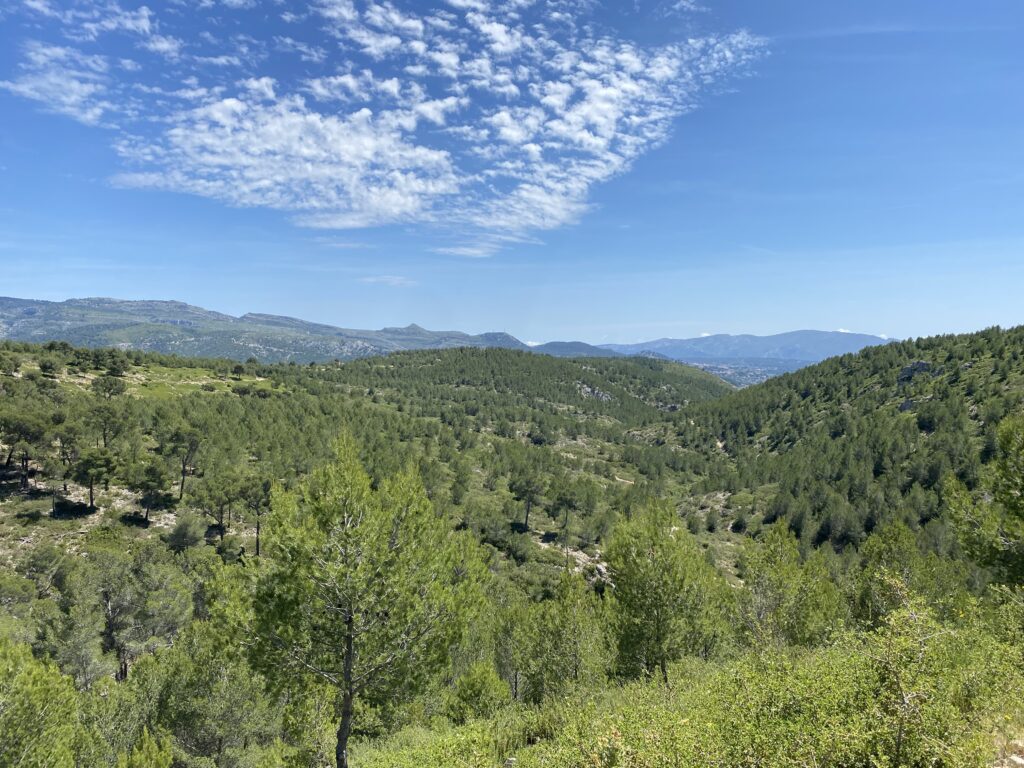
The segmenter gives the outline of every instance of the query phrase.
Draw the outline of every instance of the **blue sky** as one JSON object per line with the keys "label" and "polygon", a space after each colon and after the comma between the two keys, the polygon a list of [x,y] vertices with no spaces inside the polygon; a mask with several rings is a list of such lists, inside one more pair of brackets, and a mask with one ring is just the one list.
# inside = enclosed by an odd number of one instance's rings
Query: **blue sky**
{"label": "blue sky", "polygon": [[173,2],[10,0],[0,16],[0,295],[54,299],[91,295],[178,299],[234,314],[266,311],[351,327],[398,325],[508,331],[523,339],[619,342],[716,332],[772,333],[799,328],[847,329],[903,337],[1024,323],[1024,6],[1017,2],[855,2],[733,0],[725,2],[554,0],[324,0],[306,5],[258,0],[180,0]]}

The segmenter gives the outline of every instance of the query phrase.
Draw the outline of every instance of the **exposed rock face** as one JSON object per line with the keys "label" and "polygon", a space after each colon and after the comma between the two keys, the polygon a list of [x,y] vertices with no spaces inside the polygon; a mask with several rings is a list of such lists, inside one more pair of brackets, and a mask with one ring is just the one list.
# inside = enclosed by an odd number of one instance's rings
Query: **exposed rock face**
{"label": "exposed rock face", "polygon": [[924,361],[916,361],[902,368],[898,375],[898,383],[907,383],[912,381],[915,376],[921,373],[930,372],[933,366],[928,362]]}
{"label": "exposed rock face", "polygon": [[583,397],[596,399],[606,403],[614,399],[612,395],[595,387],[592,387],[582,382],[578,382],[577,385],[578,390]]}

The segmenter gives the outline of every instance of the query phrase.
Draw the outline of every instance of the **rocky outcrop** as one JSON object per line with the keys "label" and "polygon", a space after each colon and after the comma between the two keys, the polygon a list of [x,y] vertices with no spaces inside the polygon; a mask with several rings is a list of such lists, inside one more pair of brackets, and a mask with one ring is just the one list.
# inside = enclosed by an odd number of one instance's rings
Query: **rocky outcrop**
{"label": "rocky outcrop", "polygon": [[931,372],[932,368],[931,363],[924,361],[916,361],[901,369],[898,375],[898,383],[909,383],[916,376],[921,373]]}

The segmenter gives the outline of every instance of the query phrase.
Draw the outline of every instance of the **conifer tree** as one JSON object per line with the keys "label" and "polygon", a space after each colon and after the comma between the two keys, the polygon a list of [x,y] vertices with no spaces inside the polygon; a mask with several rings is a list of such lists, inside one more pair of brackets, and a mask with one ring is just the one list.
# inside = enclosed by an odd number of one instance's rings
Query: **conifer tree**
{"label": "conifer tree", "polygon": [[334,462],[314,472],[298,493],[275,492],[264,535],[265,543],[252,599],[256,661],[277,683],[289,685],[306,677],[329,684],[339,691],[340,699],[335,760],[338,768],[346,768],[357,698],[376,703],[416,689],[427,673],[443,665],[448,651],[474,605],[480,569],[474,547],[463,533],[454,533],[435,512],[417,478],[408,472],[386,480],[374,491],[350,439],[339,440]]}

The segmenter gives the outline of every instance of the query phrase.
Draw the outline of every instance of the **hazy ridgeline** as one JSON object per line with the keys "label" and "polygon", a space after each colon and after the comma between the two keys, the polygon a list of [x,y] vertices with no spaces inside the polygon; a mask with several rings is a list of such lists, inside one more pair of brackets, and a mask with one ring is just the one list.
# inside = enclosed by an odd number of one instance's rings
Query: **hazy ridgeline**
{"label": "hazy ridgeline", "polygon": [[272,365],[8,342],[0,344],[0,662],[0,766],[502,766],[730,766],[989,766],[1024,732],[1024,602],[1024,330],[995,330],[872,347],[739,391],[703,371],[654,358],[556,358],[505,349],[424,350],[337,364]]}

